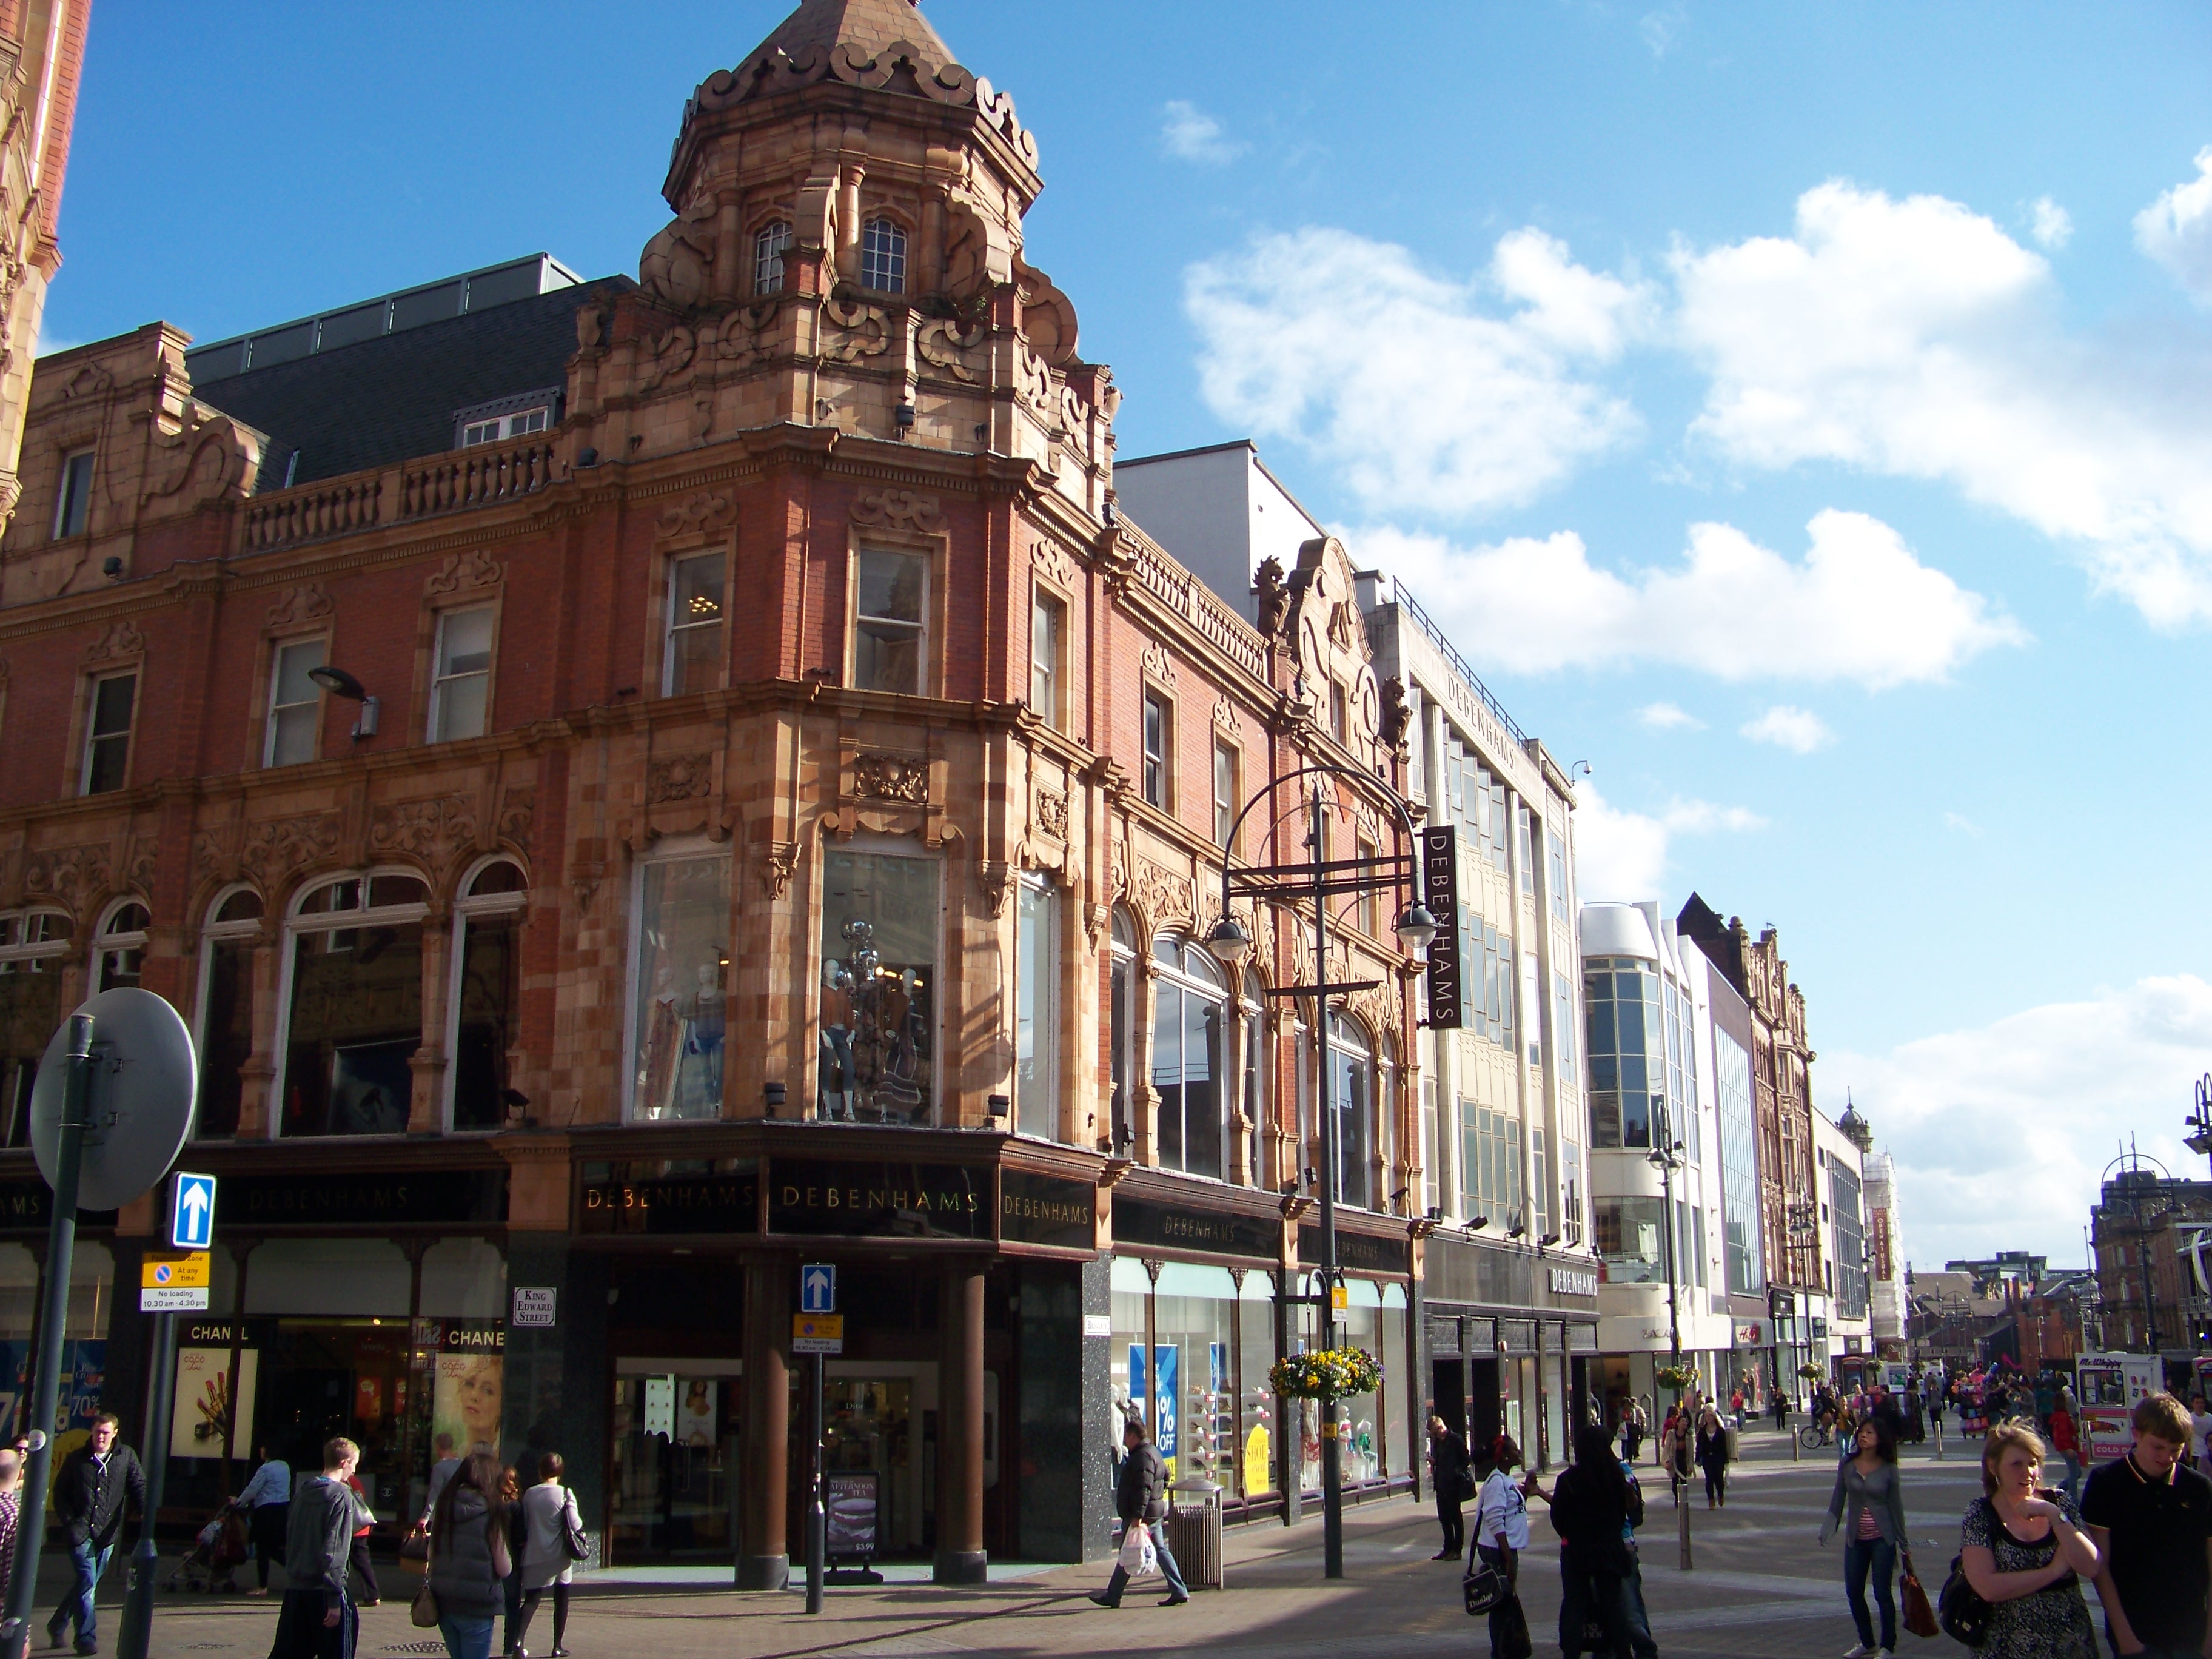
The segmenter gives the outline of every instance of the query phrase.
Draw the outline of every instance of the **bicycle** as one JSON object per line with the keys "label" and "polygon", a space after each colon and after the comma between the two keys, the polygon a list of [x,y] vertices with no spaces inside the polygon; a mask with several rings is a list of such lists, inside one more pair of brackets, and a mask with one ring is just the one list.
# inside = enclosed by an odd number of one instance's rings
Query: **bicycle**
{"label": "bicycle", "polygon": [[1816,1422],[1808,1424],[1796,1431],[1799,1443],[1803,1449],[1809,1450],[1828,1446],[1833,1443],[1832,1428],[1833,1423],[1832,1419],[1824,1418]]}

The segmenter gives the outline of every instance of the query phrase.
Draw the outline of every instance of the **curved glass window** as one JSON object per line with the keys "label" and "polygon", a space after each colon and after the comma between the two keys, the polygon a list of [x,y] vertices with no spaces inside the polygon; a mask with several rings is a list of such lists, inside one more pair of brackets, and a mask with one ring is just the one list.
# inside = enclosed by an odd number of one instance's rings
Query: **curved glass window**
{"label": "curved glass window", "polygon": [[934,1115],[934,997],[941,904],[938,861],[886,853],[839,850],[825,855],[817,1110],[822,1116],[922,1125]]}
{"label": "curved glass window", "polygon": [[280,1132],[287,1136],[400,1133],[408,1127],[412,1101],[412,1060],[423,1038],[422,951],[428,888],[412,874],[379,873],[329,882],[302,897],[291,924],[283,1066],[278,1092]]}
{"label": "curved glass window", "polygon": [[1157,1159],[1161,1167],[1219,1178],[1225,1171],[1224,1030],[1228,997],[1221,971],[1208,951],[1188,940],[1164,936],[1154,942],[1155,975],[1151,1079],[1157,1096]]}

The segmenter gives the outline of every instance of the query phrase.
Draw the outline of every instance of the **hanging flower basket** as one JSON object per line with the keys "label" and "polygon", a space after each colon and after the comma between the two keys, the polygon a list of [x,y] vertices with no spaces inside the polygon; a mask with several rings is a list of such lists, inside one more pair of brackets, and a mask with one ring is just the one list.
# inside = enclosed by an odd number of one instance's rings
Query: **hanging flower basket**
{"label": "hanging flower basket", "polygon": [[1322,1401],[1334,1401],[1372,1393],[1378,1388],[1382,1376],[1381,1363],[1364,1350],[1349,1348],[1313,1352],[1278,1359],[1271,1368],[1269,1380],[1272,1391],[1279,1397]]}
{"label": "hanging flower basket", "polygon": [[1798,1367],[1797,1374],[1800,1377],[1808,1381],[1817,1380],[1824,1376],[1824,1372],[1817,1364],[1808,1363]]}
{"label": "hanging flower basket", "polygon": [[1656,1381],[1662,1386],[1671,1390],[1682,1390],[1692,1387],[1698,1380],[1697,1371],[1686,1366],[1670,1365],[1660,1367],[1656,1373]]}

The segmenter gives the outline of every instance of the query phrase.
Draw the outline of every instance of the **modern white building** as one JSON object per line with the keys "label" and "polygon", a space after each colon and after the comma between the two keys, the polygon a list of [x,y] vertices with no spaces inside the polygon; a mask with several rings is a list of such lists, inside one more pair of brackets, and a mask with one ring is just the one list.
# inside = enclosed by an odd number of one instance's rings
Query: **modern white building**
{"label": "modern white building", "polygon": [[1907,1266],[1904,1250],[1893,1159],[1888,1152],[1869,1151],[1863,1157],[1870,1336],[1876,1354],[1885,1359],[1907,1359],[1909,1304],[1906,1283]]}

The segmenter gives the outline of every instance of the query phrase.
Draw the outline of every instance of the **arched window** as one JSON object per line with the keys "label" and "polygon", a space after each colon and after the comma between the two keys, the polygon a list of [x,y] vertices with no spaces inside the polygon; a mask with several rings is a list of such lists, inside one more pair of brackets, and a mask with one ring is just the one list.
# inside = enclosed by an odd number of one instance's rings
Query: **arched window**
{"label": "arched window", "polygon": [[867,222],[863,234],[861,250],[861,286],[872,291],[898,295],[905,291],[907,240],[905,230],[890,218],[879,216]]}
{"label": "arched window", "polygon": [[759,229],[754,239],[755,276],[754,290],[757,296],[781,293],[785,282],[785,256],[792,243],[792,227],[788,222],[778,220]]}
{"label": "arched window", "polygon": [[1151,1064],[1153,1087],[1158,1096],[1156,1143],[1159,1165],[1218,1179],[1225,1170],[1224,1033],[1228,997],[1220,969],[1209,951],[1188,939],[1164,935],[1154,941],[1155,1001]]}
{"label": "arched window", "polygon": [[95,994],[105,990],[139,985],[150,915],[144,903],[131,899],[114,907],[100,928],[94,956],[91,992]]}
{"label": "arched window", "polygon": [[56,911],[31,911],[0,915],[0,1127],[9,1146],[27,1146],[29,1097],[45,1047],[61,1021],[62,970],[73,939],[74,927],[70,917]]}
{"label": "arched window", "polygon": [[519,939],[527,895],[526,878],[515,861],[500,857],[485,865],[471,878],[455,904],[454,961],[448,1031],[448,1100],[451,1126],[456,1129],[490,1129],[501,1126],[509,1108],[508,1050],[516,1040],[515,1022],[519,1007]]}
{"label": "arched window", "polygon": [[1372,1184],[1374,1083],[1372,1051],[1364,1033],[1357,1024],[1339,1013],[1329,1016],[1330,1108],[1335,1120],[1334,1138],[1338,1201],[1361,1208],[1376,1208]]}
{"label": "arched window", "polygon": [[284,1136],[400,1133],[409,1126],[412,1091],[412,1058],[422,1040],[422,946],[428,895],[423,881],[409,872],[389,872],[339,878],[309,890],[295,903],[289,924],[278,1125]]}
{"label": "arched window", "polygon": [[229,1138],[236,1133],[242,1100],[242,1069],[252,1054],[253,1028],[253,957],[264,909],[260,896],[250,888],[240,888],[222,896],[212,906],[203,933],[198,1012],[201,1075],[194,1135],[204,1139]]}
{"label": "arched window", "polygon": [[1108,1149],[1117,1156],[1126,1156],[1133,1134],[1129,1112],[1129,1089],[1133,1073],[1137,935],[1133,920],[1126,908],[1116,904],[1112,912],[1109,997],[1110,1104]]}

